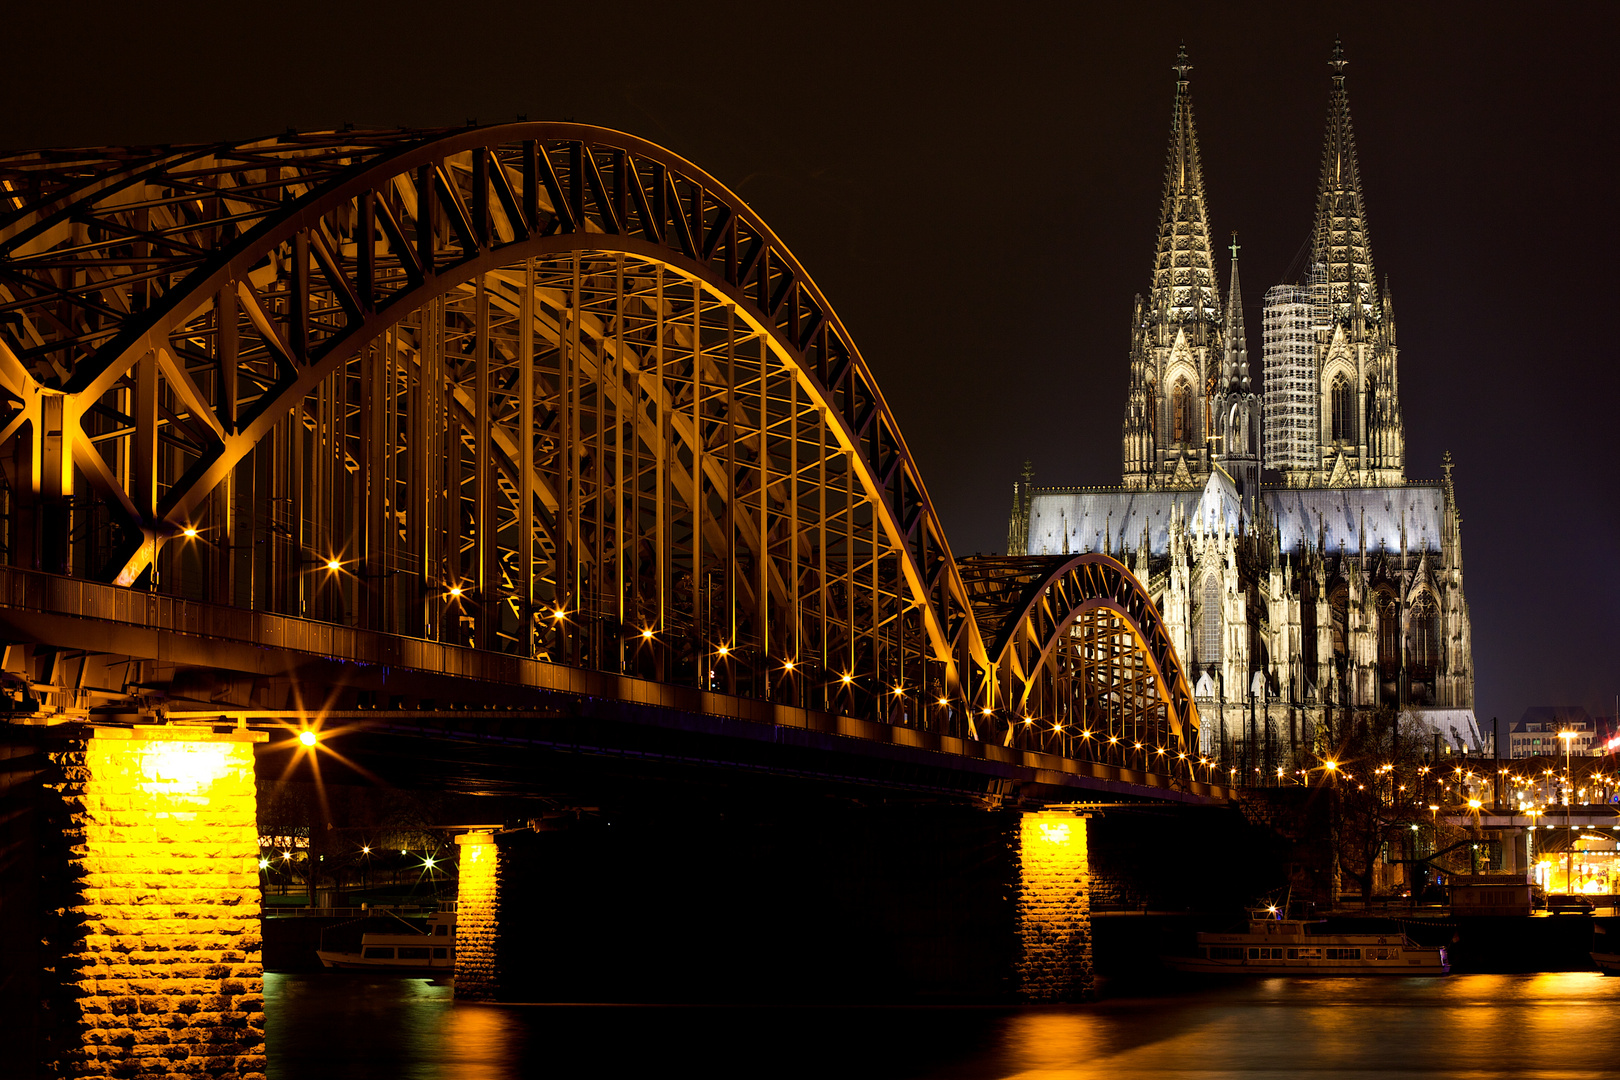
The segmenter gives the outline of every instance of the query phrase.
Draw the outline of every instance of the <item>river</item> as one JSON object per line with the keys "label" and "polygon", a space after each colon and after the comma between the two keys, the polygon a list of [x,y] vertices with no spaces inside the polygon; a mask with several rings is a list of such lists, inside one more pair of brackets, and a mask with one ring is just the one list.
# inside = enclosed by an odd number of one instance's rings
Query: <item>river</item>
{"label": "river", "polygon": [[1089,1005],[1041,1007],[838,1008],[571,1006],[496,1006],[455,1003],[448,982],[353,973],[266,974],[265,983],[269,1080],[340,1077],[344,1080],[495,1080],[508,1077],[697,1076],[944,1078],[1106,1078],[1283,1078],[1318,1072],[1342,1080],[1418,1077],[1583,1078],[1620,1076],[1620,980],[1595,974],[1461,975],[1432,979],[1254,979],[1216,986],[1181,986],[1148,996],[1122,993]]}

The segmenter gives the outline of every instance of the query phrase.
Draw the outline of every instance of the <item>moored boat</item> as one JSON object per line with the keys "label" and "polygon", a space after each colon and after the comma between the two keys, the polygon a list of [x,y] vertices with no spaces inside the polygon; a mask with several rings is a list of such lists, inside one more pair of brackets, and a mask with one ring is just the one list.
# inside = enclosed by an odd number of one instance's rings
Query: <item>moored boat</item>
{"label": "moored boat", "polygon": [[429,917],[424,931],[397,917],[401,928],[388,932],[362,933],[359,952],[348,952],[318,949],[317,954],[325,968],[383,970],[405,973],[424,972],[446,974],[453,973],[455,964],[455,931],[456,915],[453,910],[442,910]]}
{"label": "moored boat", "polygon": [[1607,928],[1598,924],[1594,929],[1594,947],[1589,956],[1603,975],[1620,975],[1620,954],[1606,951],[1609,947]]}
{"label": "moored boat", "polygon": [[1277,908],[1252,912],[1246,932],[1198,933],[1195,956],[1163,956],[1166,966],[1185,972],[1238,975],[1444,975],[1450,967],[1445,947],[1419,946],[1403,933],[1325,933],[1321,928],[1326,920],[1286,919]]}

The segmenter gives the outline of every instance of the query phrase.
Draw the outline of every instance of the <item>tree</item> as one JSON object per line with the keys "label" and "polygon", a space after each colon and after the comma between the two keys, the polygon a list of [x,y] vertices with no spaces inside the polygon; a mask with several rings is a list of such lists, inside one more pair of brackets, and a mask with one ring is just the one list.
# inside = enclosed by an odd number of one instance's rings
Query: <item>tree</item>
{"label": "tree", "polygon": [[1322,769],[1332,800],[1332,848],[1339,873],[1360,884],[1364,907],[1370,905],[1374,893],[1376,866],[1387,845],[1397,850],[1409,840],[1413,825],[1425,826],[1432,816],[1427,809],[1431,774],[1424,761],[1421,737],[1401,731],[1400,714],[1391,707],[1349,715],[1325,733],[1327,750]]}

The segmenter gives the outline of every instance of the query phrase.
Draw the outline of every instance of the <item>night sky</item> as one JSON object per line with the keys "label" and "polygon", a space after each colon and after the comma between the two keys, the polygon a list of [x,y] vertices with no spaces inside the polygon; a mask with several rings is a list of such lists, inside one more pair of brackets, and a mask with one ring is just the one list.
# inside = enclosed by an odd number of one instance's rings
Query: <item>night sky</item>
{"label": "night sky", "polygon": [[1185,40],[1224,293],[1226,235],[1239,231],[1251,356],[1258,364],[1261,295],[1300,261],[1312,222],[1334,36],[1343,36],[1376,271],[1389,277],[1397,314],[1409,477],[1438,479],[1442,451],[1455,455],[1480,718],[1517,718],[1528,705],[1570,703],[1611,714],[1620,684],[1620,455],[1616,448],[1620,351],[1612,324],[1619,292],[1615,47],[1620,7],[1612,3],[1529,5],[1502,11],[1477,4],[1014,4],[940,5],[399,3],[327,4],[32,4],[8,9],[0,147],[234,140],[296,129],[564,119],[618,128],[669,146],[741,193],[799,256],[835,306],[883,386],[958,554],[1003,550],[1013,478],[1028,457],[1041,484],[1117,484],[1132,294],[1146,290],[1161,195],[1177,42]]}

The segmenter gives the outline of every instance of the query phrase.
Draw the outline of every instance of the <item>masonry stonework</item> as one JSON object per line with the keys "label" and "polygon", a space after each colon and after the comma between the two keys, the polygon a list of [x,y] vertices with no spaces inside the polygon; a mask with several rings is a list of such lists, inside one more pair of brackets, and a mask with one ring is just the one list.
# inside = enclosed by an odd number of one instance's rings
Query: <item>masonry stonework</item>
{"label": "masonry stonework", "polygon": [[462,847],[457,907],[455,981],[455,998],[467,1001],[495,1001],[499,992],[497,948],[499,944],[500,859],[493,835],[489,833],[473,833],[456,837],[456,843]]}
{"label": "masonry stonework", "polygon": [[262,1080],[265,1069],[260,913],[253,743],[266,737],[261,733],[173,727],[96,728],[57,744],[51,785],[63,805],[71,904],[61,920],[56,979],[60,992],[58,1068],[63,1075],[79,1077],[206,1077],[224,1080]]}
{"label": "masonry stonework", "polygon": [[1045,811],[1020,814],[1013,837],[1019,948],[1015,969],[1019,997],[1029,1001],[1073,1001],[1090,999],[1093,990],[1092,953],[1086,818],[1069,812]]}

